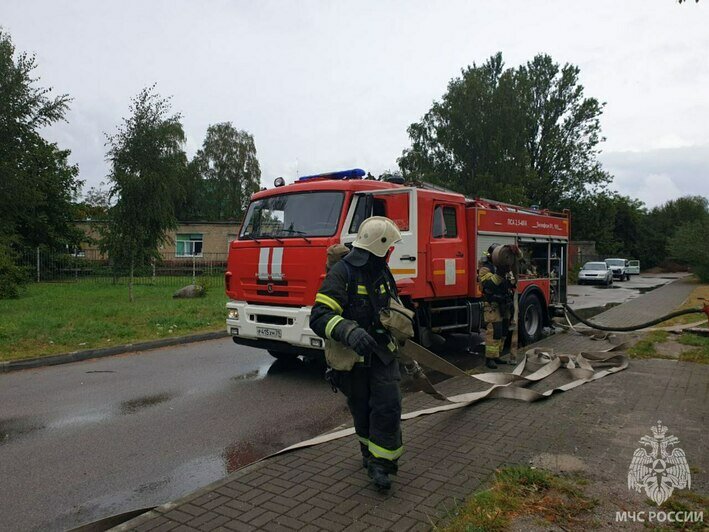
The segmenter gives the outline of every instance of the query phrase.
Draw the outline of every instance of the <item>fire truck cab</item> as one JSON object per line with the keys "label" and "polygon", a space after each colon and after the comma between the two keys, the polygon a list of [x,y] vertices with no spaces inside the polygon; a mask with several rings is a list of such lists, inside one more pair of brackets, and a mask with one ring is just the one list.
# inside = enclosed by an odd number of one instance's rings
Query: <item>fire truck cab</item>
{"label": "fire truck cab", "polygon": [[231,242],[225,279],[227,297],[227,329],[236,343],[267,349],[274,356],[280,358],[322,353],[323,342],[309,327],[310,310],[325,274],[326,249],[336,243],[352,244],[363,220],[373,215],[386,216],[398,224],[403,240],[394,247],[389,263],[404,303],[416,311],[418,341],[429,346],[436,337],[479,331],[482,323],[482,300],[476,277],[478,261],[491,243],[519,245],[526,258],[519,280],[519,336],[522,343],[530,343],[540,338],[543,326],[549,323],[552,308],[566,301],[566,259],[569,230],[569,213],[555,213],[505,204],[489,200],[473,199],[445,190],[363,179],[364,170],[354,170],[304,177],[290,185],[280,186],[254,194],[237,239]]}

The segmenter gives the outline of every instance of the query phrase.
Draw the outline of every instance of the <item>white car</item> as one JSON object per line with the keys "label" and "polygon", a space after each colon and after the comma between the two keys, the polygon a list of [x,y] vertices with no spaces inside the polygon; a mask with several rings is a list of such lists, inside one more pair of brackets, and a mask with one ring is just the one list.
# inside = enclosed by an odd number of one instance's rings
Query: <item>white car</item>
{"label": "white car", "polygon": [[621,281],[630,279],[630,275],[627,270],[628,266],[628,260],[621,258],[608,258],[604,260],[608,266],[612,271],[613,277],[617,278]]}
{"label": "white car", "polygon": [[613,274],[611,270],[605,262],[586,262],[583,266],[579,273],[578,282],[579,285],[595,283],[600,283],[608,286],[613,283]]}
{"label": "white car", "polygon": [[639,275],[640,273],[640,261],[638,260],[629,260],[627,270],[628,274],[633,275]]}

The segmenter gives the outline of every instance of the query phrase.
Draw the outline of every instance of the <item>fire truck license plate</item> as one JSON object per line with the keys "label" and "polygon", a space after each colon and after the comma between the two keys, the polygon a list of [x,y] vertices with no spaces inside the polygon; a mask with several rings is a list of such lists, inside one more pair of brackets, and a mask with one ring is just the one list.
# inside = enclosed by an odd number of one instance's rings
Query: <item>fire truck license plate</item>
{"label": "fire truck license plate", "polygon": [[258,327],[257,330],[257,335],[262,337],[271,338],[281,338],[281,330],[277,329]]}

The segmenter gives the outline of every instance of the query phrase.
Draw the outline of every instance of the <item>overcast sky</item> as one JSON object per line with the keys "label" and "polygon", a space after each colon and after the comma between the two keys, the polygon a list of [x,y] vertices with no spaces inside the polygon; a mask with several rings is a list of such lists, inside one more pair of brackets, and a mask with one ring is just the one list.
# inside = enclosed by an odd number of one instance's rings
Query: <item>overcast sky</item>
{"label": "overcast sky", "polygon": [[606,140],[601,158],[606,169],[615,176],[614,188],[653,206],[688,193],[709,196],[709,7],[706,0],[678,4],[676,0],[548,1],[254,1],[116,1],[0,0],[0,24],[11,34],[17,50],[36,53],[42,85],[74,98],[66,122],[52,126],[46,135],[70,151],[88,188],[106,179],[104,133],[111,133],[128,111],[129,99],[154,81],[163,96],[173,95],[174,110],[182,113],[190,157],[200,146],[209,124],[227,121],[254,134],[265,185],[281,174],[289,181],[299,175],[360,166],[376,175],[396,166],[396,159],[409,144],[406,127],[419,119],[445,91],[448,81],[472,62],[481,63],[500,50],[508,67],[517,66],[541,52],[580,66],[585,93],[607,103],[601,122]]}

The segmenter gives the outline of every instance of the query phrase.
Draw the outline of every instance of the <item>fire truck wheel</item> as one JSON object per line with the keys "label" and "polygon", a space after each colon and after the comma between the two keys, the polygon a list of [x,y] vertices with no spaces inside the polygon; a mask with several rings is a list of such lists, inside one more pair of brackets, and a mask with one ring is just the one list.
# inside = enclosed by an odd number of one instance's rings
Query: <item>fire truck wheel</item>
{"label": "fire truck wheel", "polygon": [[294,353],[278,351],[269,349],[268,351],[270,355],[277,359],[282,360],[292,360],[296,359],[298,355]]}
{"label": "fire truck wheel", "polygon": [[537,295],[533,294],[528,294],[523,300],[520,309],[519,319],[520,323],[519,335],[524,345],[528,345],[540,339],[541,337],[543,321],[543,313],[541,304]]}

